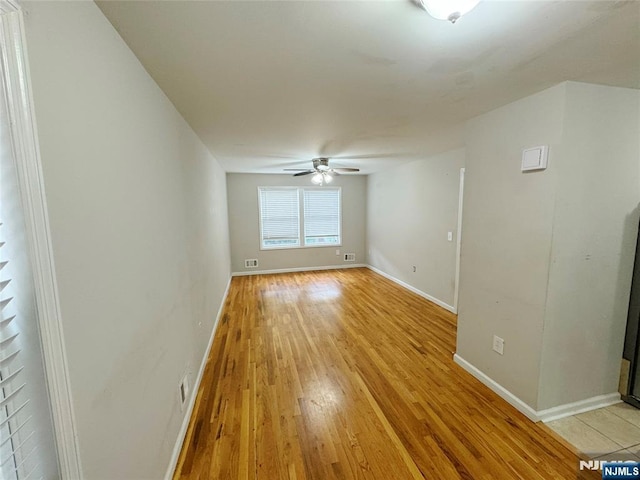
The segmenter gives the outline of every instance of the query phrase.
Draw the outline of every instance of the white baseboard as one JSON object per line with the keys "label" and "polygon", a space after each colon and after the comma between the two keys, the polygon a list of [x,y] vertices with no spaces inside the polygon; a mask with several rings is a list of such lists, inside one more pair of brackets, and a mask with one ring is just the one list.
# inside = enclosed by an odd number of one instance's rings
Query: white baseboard
{"label": "white baseboard", "polygon": [[620,402],[620,394],[616,392],[611,394],[601,395],[575,402],[558,406],[543,410],[537,411],[524,402],[457,354],[454,354],[454,361],[464,369],[534,422],[548,422],[562,418],[615,404]]}
{"label": "white baseboard", "polygon": [[461,367],[472,375],[514,407],[534,422],[540,421],[540,419],[537,412],[527,404],[485,374],[474,366],[465,360],[457,354],[454,354],[454,362],[461,366]]}
{"label": "white baseboard", "polygon": [[366,267],[375,272],[396,283],[426,299],[447,310],[453,313],[457,313],[456,309],[452,306],[422,291],[403,281],[396,278],[377,268],[370,265],[366,265]]}
{"label": "white baseboard", "polygon": [[286,268],[282,269],[264,270],[258,270],[237,272],[233,272],[231,276],[245,276],[252,275],[275,274],[283,273],[302,272],[308,271],[329,270],[337,269],[356,268],[365,268],[368,266],[364,264],[347,264],[345,265],[332,265],[326,266],[304,267]]}
{"label": "white baseboard", "polygon": [[208,344],[201,362],[197,377],[193,385],[187,408],[185,412],[182,425],[177,438],[169,465],[165,476],[165,480],[172,480],[186,435],[195,404],[200,385],[213,342],[228,295],[232,276],[228,282],[219,307]]}
{"label": "white baseboard", "polygon": [[600,408],[606,407],[621,402],[620,394],[616,392],[609,394],[596,396],[583,400],[539,411],[538,412],[538,416],[541,421],[546,423],[555,420]]}

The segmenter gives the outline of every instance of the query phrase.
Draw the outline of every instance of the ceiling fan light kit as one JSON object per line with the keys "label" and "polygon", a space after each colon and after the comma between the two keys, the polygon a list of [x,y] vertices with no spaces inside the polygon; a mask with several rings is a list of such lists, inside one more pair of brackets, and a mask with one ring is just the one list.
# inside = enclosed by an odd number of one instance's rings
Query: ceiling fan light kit
{"label": "ceiling fan light kit", "polygon": [[333,177],[330,172],[319,172],[315,174],[314,175],[311,180],[314,184],[322,186],[324,184],[332,183]]}
{"label": "ceiling fan light kit", "polygon": [[283,169],[286,171],[297,171],[299,172],[292,176],[302,176],[312,174],[314,175],[311,179],[312,183],[321,186],[332,182],[334,176],[344,173],[359,172],[359,168],[351,168],[341,167],[333,168],[329,166],[329,158],[323,157],[319,157],[312,160],[313,168],[308,170],[290,169]]}
{"label": "ceiling fan light kit", "polygon": [[473,9],[478,4],[480,0],[420,0],[420,2],[427,12],[433,17],[437,19],[450,21],[451,23],[455,23],[459,18]]}

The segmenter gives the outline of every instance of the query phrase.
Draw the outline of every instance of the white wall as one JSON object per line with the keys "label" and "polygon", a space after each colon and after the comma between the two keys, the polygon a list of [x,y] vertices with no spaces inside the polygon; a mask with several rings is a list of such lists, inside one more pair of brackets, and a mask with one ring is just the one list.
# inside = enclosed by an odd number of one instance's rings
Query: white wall
{"label": "white wall", "polygon": [[[467,153],[457,354],[532,408],[538,411],[615,392],[620,364],[638,217],[640,156],[638,140],[640,116],[639,91],[572,83],[567,82],[468,121],[466,140]],[[520,172],[521,148],[549,144],[549,168],[543,172]],[[504,356],[491,351],[493,334],[505,339]]]}
{"label": "white wall", "polygon": [[[176,388],[184,371],[194,376],[201,361],[230,272],[228,231],[232,237],[233,271],[244,271],[243,258],[259,258],[261,270],[345,264],[332,248],[260,252],[258,245],[257,194],[258,185],[303,185],[308,181],[287,176],[229,175],[225,192],[225,175],[93,3],[87,2],[26,3],[27,41],[61,305],[84,472],[87,478],[161,478],[166,470],[182,420]],[[638,165],[636,100],[619,89],[603,91],[565,83],[477,118],[468,123],[458,354],[535,408],[543,408],[609,388],[608,372],[622,349],[621,317],[628,286],[633,224],[637,217]],[[409,257],[392,257],[398,250],[396,242],[419,230],[412,230],[412,217],[397,223],[392,240],[382,235],[374,213],[382,208],[375,195],[393,196],[393,190],[381,190],[372,177],[369,214],[372,261],[402,274],[407,260],[420,253],[421,244],[407,249]],[[423,184],[415,181],[410,191],[400,180],[415,176],[451,181],[448,198],[457,203],[457,171],[462,161],[460,153],[450,152],[454,168],[438,157],[385,173],[412,207],[429,199]],[[367,179],[343,176],[344,234],[342,252],[354,252],[358,263],[365,261]],[[521,147],[550,144],[550,169],[524,175],[518,170]],[[418,288],[448,297],[449,274],[439,284],[435,276],[420,279]],[[490,351],[493,333],[506,338],[504,357]],[[566,381],[573,365],[594,356],[576,371],[581,383]],[[584,373],[595,364],[604,365],[587,387]],[[635,134],[635,147],[617,144]],[[448,230],[456,225],[443,217],[439,223]],[[573,180],[561,169],[583,174]],[[596,266],[585,270],[587,254]],[[585,328],[580,322],[593,307]],[[607,158],[607,169],[595,160]],[[399,210],[382,212],[388,219]],[[585,275],[572,291],[576,277]],[[445,268],[432,265],[426,272]],[[560,364],[568,374],[558,375]]]}
{"label": "white wall", "polygon": [[[390,170],[368,176],[367,227],[368,264],[400,280],[450,306],[454,306],[454,297],[459,184],[460,170],[465,164],[465,149],[458,149],[422,160],[405,164]],[[453,232],[452,242],[447,240],[448,231]]]}
{"label": "white wall", "polygon": [[27,2],[25,19],[28,52],[65,338],[83,469],[86,478],[161,478],[165,475],[183,418],[176,389],[183,373],[188,372],[192,384],[203,356],[230,274],[225,179],[223,171],[92,2]]}
{"label": "white wall", "polygon": [[638,225],[638,206],[640,199],[640,91],[576,83],[567,83],[566,88],[565,114],[563,135],[564,155],[557,163],[558,180],[553,225],[553,237],[542,351],[540,387],[538,406],[543,409],[617,391]]}
{"label": "white wall", "polygon": [[[358,175],[342,175],[335,178],[331,185],[342,187],[342,247],[318,247],[275,250],[260,250],[258,186],[312,186],[309,176],[294,177],[290,175],[245,174],[229,173],[227,178],[229,218],[229,227],[231,243],[231,263],[233,272],[244,272],[299,268],[308,268],[330,266],[346,266],[365,263],[365,222],[366,200],[366,177]],[[259,269],[245,269],[243,260],[256,258],[259,262]],[[356,253],[356,262],[344,262],[343,253]],[[341,255],[336,255],[336,248],[340,250]]]}
{"label": "white wall", "polygon": [[[465,182],[457,350],[457,354],[534,408],[537,403],[540,354],[549,269],[557,162],[562,136],[563,107],[565,86],[560,85],[470,120],[467,124]],[[550,146],[549,169],[541,172],[521,173],[521,149],[542,144]],[[505,339],[504,357],[492,351],[493,334]]]}

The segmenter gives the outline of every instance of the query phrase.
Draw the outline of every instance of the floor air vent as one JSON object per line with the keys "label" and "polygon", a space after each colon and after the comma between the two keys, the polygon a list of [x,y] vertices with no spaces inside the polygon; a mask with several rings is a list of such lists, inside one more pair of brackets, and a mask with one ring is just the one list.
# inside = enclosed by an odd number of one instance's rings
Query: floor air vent
{"label": "floor air vent", "polygon": [[258,259],[245,259],[245,268],[254,268],[258,267]]}

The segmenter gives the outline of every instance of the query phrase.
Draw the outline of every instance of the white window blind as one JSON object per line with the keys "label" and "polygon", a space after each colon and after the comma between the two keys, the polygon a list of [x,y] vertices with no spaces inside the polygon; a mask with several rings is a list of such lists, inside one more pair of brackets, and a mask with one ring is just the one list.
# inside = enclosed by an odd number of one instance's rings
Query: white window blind
{"label": "white window blind", "polygon": [[[0,480],[23,480],[45,478],[60,478],[58,466],[49,399],[44,370],[39,330],[35,288],[19,179],[19,168],[13,145],[10,119],[6,103],[5,82],[0,82],[0,167]],[[7,72],[2,68],[2,78],[7,79]]]}
{"label": "white window blind", "polygon": [[5,237],[6,229],[0,222],[0,306],[2,314],[0,318],[0,480],[17,480],[24,477],[37,467],[36,445],[33,436],[34,435],[32,418],[30,414],[29,399],[25,394],[25,377],[23,372],[20,331],[18,327],[15,294],[10,262],[7,254],[11,251]]}
{"label": "white window blind", "polygon": [[300,246],[300,236],[299,217],[300,213],[298,192],[297,188],[275,187],[271,188],[265,187],[259,187],[259,194],[261,245],[262,249],[296,247]]}
{"label": "white window blind", "polygon": [[340,236],[340,188],[324,188],[303,189],[304,203],[304,243],[308,246],[331,245],[339,245],[341,241]]}

